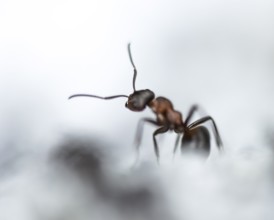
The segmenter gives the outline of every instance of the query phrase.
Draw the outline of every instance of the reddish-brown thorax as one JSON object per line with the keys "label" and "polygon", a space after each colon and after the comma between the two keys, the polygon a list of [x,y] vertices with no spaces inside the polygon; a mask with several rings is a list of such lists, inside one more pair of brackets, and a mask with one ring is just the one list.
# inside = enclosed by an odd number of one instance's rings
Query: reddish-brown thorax
{"label": "reddish-brown thorax", "polygon": [[169,129],[175,129],[181,127],[183,127],[182,114],[174,109],[172,103],[167,99],[163,97],[157,97],[157,98],[152,100],[148,105],[156,115],[157,117],[157,122],[162,125],[167,125],[171,128]]}

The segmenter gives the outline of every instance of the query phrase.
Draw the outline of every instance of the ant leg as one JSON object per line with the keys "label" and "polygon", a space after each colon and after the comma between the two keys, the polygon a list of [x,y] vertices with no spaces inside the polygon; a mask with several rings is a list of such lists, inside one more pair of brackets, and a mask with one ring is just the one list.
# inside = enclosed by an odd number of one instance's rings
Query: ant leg
{"label": "ant leg", "polygon": [[135,162],[136,164],[139,158],[139,149],[142,137],[144,125],[145,122],[158,126],[156,125],[159,125],[156,121],[150,118],[143,118],[139,120],[137,128],[136,133],[134,144],[136,148],[137,153],[136,162]]}
{"label": "ant leg", "polygon": [[204,123],[209,120],[212,122],[214,130],[214,133],[217,145],[219,149],[221,149],[223,145],[220,135],[215,122],[212,117],[208,116],[207,116],[205,117],[204,117],[194,122],[188,126],[188,129],[190,129],[194,128],[203,123]]}
{"label": "ant leg", "polygon": [[161,127],[156,130],[153,134],[154,148],[155,153],[157,158],[157,162],[159,163],[159,152],[158,145],[156,139],[156,135],[158,134],[167,132],[169,129],[169,127],[167,126],[163,126],[165,127]]}
{"label": "ant leg", "polygon": [[177,136],[174,148],[173,153],[173,158],[174,158],[176,150],[177,150],[180,139],[181,134],[177,134]]}
{"label": "ant leg", "polygon": [[141,142],[143,131],[143,127],[145,122],[158,126],[156,125],[159,125],[156,121],[150,118],[143,118],[139,120],[136,133],[135,140],[134,142],[137,149],[138,151]]}
{"label": "ant leg", "polygon": [[205,115],[203,110],[199,106],[195,104],[196,105],[193,105],[190,109],[188,113],[185,121],[185,125],[188,126],[188,124],[194,113],[196,111],[200,110],[201,111],[202,110],[203,115]]}

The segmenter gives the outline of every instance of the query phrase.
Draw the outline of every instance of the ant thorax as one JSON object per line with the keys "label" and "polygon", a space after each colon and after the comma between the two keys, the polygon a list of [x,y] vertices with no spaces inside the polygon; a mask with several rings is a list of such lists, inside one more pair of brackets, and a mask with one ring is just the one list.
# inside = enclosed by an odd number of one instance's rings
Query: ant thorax
{"label": "ant thorax", "polygon": [[173,107],[171,102],[167,99],[163,97],[157,97],[157,98],[153,100],[149,103],[148,102],[148,106],[152,109],[153,112],[157,114],[160,113],[158,114],[163,114],[165,115],[168,110],[172,110],[173,112]]}
{"label": "ant thorax", "polygon": [[157,122],[162,125],[167,125],[169,126],[171,130],[176,129],[182,130],[182,116],[180,112],[174,110],[172,103],[167,99],[163,97],[157,97],[157,98],[153,100],[148,104],[149,106],[156,115],[157,117]]}
{"label": "ant thorax", "polygon": [[167,120],[169,121],[171,129],[175,131],[176,133],[180,133],[185,131],[185,129],[182,119],[182,114],[180,112],[173,110],[175,111],[168,111],[167,114]]}

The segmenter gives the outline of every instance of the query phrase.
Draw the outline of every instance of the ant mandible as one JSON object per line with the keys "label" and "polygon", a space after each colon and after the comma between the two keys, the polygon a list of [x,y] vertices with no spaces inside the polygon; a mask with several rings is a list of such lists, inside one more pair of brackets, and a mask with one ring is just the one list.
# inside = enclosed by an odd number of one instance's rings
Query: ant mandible
{"label": "ant mandible", "polygon": [[158,127],[153,134],[154,150],[159,163],[159,150],[156,138],[158,134],[164,133],[170,130],[178,134],[173,152],[175,154],[181,137],[182,135],[181,148],[183,150],[190,149],[194,148],[194,149],[204,153],[207,157],[210,152],[210,135],[208,129],[201,125],[208,121],[211,121],[216,143],[219,150],[222,148],[222,141],[215,122],[211,116],[205,116],[191,123],[189,123],[195,111],[196,111],[200,108],[196,105],[192,105],[184,122],[183,119],[182,114],[174,109],[171,101],[164,97],[155,97],[155,95],[150,89],[140,90],[136,90],[135,83],[137,75],[137,70],[133,61],[131,53],[130,44],[128,44],[128,52],[130,60],[134,70],[133,79],[133,93],[128,96],[126,95],[118,95],[103,97],[90,94],[76,94],[69,97],[69,99],[77,97],[89,97],[107,100],[123,97],[128,98],[125,107],[132,111],[136,112],[143,111],[147,106],[156,114],[156,120],[151,118],[142,118],[138,124],[135,142],[137,150],[139,150],[144,122],[149,123]]}

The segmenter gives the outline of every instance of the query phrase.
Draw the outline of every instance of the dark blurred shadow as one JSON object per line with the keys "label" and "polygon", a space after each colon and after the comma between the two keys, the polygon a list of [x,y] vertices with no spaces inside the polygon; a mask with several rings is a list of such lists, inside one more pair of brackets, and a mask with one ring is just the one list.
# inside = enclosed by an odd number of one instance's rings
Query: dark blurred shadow
{"label": "dark blurred shadow", "polygon": [[100,187],[102,178],[102,159],[103,157],[101,152],[98,151],[99,147],[97,143],[93,141],[83,140],[71,138],[64,141],[57,149],[53,154],[52,159],[65,166],[69,169],[73,171],[80,177],[86,180],[88,180],[92,183]]}
{"label": "dark blurred shadow", "polygon": [[102,149],[108,149],[99,140],[92,140],[85,138],[79,138],[71,137],[63,141],[53,153],[51,158],[54,162],[71,171],[97,194],[98,198],[108,205],[110,205],[116,209],[127,219],[173,219],[171,216],[165,203],[164,195],[160,189],[159,184],[159,180],[156,179],[145,170],[133,170],[129,168],[128,173],[124,175],[119,174],[118,170],[115,170],[115,160],[111,163],[107,162],[110,158],[104,153]]}

